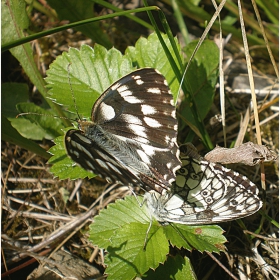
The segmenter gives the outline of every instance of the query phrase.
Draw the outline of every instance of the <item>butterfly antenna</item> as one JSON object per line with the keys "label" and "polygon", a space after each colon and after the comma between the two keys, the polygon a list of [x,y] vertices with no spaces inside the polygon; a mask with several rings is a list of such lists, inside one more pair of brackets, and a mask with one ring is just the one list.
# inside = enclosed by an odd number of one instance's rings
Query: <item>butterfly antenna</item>
{"label": "butterfly antenna", "polygon": [[67,67],[68,73],[68,80],[70,87],[70,89],[72,97],[74,104],[75,110],[79,120],[82,120],[78,112],[78,110],[75,96],[73,90],[70,77],[70,69],[71,63],[69,63]]}
{"label": "butterfly antenna", "polygon": [[76,120],[67,117],[57,116],[53,115],[43,114],[31,112],[24,112],[26,113],[21,113],[16,116],[16,118],[26,115],[30,115],[43,116],[50,117],[54,118],[63,119],[74,121]]}

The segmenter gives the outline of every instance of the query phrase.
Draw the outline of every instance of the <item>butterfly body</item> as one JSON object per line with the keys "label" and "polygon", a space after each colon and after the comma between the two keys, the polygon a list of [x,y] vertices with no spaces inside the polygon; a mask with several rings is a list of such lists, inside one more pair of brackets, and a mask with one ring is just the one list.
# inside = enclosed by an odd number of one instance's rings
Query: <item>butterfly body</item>
{"label": "butterfly body", "polygon": [[65,137],[65,145],[68,154],[73,160],[84,168],[111,181],[117,181],[126,185],[139,185],[146,190],[155,190],[161,193],[165,189],[169,189],[170,184],[175,180],[175,171],[180,168],[179,151],[177,144],[177,123],[172,95],[163,76],[154,69],[144,68],[131,73],[113,84],[103,93],[95,103],[92,110],[91,121],[79,121],[79,130],[69,130]]}

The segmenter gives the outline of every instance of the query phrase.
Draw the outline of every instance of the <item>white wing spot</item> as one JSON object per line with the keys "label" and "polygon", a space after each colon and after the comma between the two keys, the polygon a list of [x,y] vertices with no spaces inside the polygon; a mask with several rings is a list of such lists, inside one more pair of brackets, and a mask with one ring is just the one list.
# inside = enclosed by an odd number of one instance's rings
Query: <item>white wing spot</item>
{"label": "white wing spot", "polygon": [[89,169],[94,172],[95,170],[95,168],[90,161],[86,160],[85,161]]}
{"label": "white wing spot", "polygon": [[152,118],[148,117],[145,117],[143,118],[146,124],[151,127],[158,128],[162,126],[158,121]]}
{"label": "white wing spot", "polygon": [[[72,146],[84,153],[90,158],[92,158],[92,157],[91,153],[87,150],[80,144],[75,141],[71,141]],[[79,154],[76,156],[78,157],[81,155]]]}
{"label": "white wing spot", "polygon": [[147,138],[147,135],[145,129],[146,131],[145,127],[133,124],[129,124],[128,126],[130,130],[134,132],[134,134],[135,134],[142,137]]}
{"label": "white wing spot", "polygon": [[167,136],[166,134],[165,138],[165,142],[168,143],[170,143],[171,139],[168,134]]}
{"label": "white wing spot", "polygon": [[132,138],[132,139],[137,142],[144,143],[148,144],[150,141],[148,139],[135,136]]}
{"label": "white wing spot", "polygon": [[134,75],[136,76],[132,76],[132,77],[135,81],[137,85],[141,85],[144,84],[144,81],[142,80],[140,75]]}
{"label": "white wing spot", "polygon": [[144,84],[144,81],[140,80],[142,79],[138,79],[135,81],[137,85],[141,85]]}
{"label": "white wing spot", "polygon": [[102,102],[101,104],[100,102],[99,109],[100,107],[100,112],[104,117],[106,120],[110,120],[114,118],[116,114],[115,115],[115,111],[113,107],[109,105],[105,104],[107,103]]}
{"label": "white wing spot", "polygon": [[142,125],[142,121],[137,117],[129,114],[122,114],[123,119],[128,123],[140,125]]}
{"label": "white wing spot", "polygon": [[109,170],[109,169],[105,162],[100,159],[96,159],[96,162],[103,168],[107,170]]}
{"label": "white wing spot", "polygon": [[157,113],[157,111],[155,107],[148,105],[142,104],[141,106],[141,110],[144,115],[148,115]]}
{"label": "white wing spot", "polygon": [[126,102],[131,103],[129,104],[134,104],[143,103],[143,102],[142,100],[135,97],[136,96],[129,95],[131,96],[122,96]]}
{"label": "white wing spot", "polygon": [[128,97],[133,95],[133,93],[129,90],[126,89],[122,91],[119,91],[119,93],[123,98]]}
{"label": "white wing spot", "polygon": [[162,91],[158,88],[148,88],[147,91],[148,92],[156,94],[160,94],[161,92]]}

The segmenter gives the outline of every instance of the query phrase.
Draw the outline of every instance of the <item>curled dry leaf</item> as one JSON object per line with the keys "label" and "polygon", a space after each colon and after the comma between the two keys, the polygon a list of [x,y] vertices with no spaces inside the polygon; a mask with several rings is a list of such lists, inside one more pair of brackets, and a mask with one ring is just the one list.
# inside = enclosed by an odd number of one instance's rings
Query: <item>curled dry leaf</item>
{"label": "curled dry leaf", "polygon": [[240,163],[251,166],[253,166],[261,162],[275,161],[278,157],[276,152],[264,145],[255,144],[251,142],[247,142],[238,147],[234,148],[224,148],[218,146],[211,151],[205,155],[205,159],[209,161],[223,164]]}

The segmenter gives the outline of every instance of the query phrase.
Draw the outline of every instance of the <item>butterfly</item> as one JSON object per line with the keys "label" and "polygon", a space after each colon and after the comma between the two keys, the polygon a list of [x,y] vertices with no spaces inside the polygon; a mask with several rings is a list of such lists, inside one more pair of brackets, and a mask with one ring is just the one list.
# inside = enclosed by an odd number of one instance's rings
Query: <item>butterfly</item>
{"label": "butterfly", "polygon": [[228,221],[245,217],[253,214],[259,210],[262,206],[262,202],[258,196],[258,190],[256,185],[240,174],[215,163],[209,162],[197,155],[192,145],[188,144],[181,147],[181,156],[182,166],[177,172],[176,180],[173,184],[172,191],[166,191],[160,194],[153,191],[145,193],[144,198],[150,212],[159,222],[164,223],[170,222],[175,223],[192,225],[205,224],[211,224]]}
{"label": "butterfly", "polygon": [[153,68],[142,68],[123,77],[110,86],[98,99],[93,106],[91,114],[91,121],[80,120],[78,124],[79,129],[70,129],[65,136],[65,145],[67,153],[71,159],[85,169],[93,172],[111,182],[113,181],[132,186],[139,185],[146,190],[155,190],[160,193],[165,189],[169,189],[170,185],[175,179],[175,172],[180,168],[181,164],[179,157],[180,152],[177,143],[177,130],[178,126],[173,98],[165,78]]}

